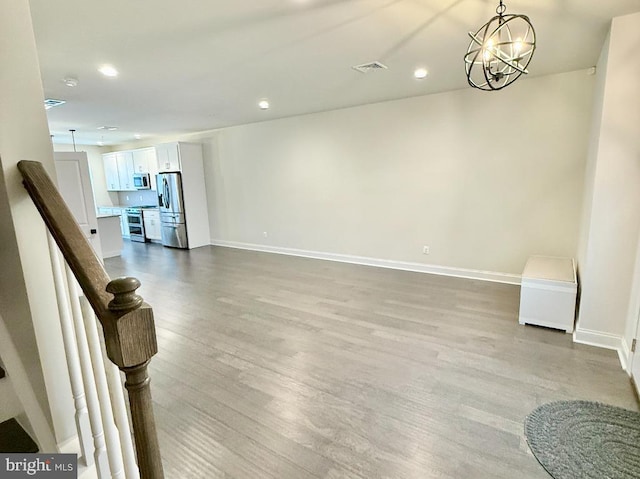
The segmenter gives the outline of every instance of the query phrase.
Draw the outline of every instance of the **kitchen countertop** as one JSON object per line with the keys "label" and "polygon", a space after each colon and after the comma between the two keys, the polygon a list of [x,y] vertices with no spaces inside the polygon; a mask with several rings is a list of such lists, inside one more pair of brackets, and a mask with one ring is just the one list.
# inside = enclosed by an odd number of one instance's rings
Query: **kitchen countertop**
{"label": "kitchen countertop", "polygon": [[159,205],[122,205],[102,206],[102,205],[97,207],[98,210],[103,209],[125,209],[130,208],[151,209],[159,209]]}
{"label": "kitchen countertop", "polygon": [[115,217],[113,218],[118,218],[122,215],[114,214],[100,214],[102,215],[97,215],[97,219],[108,218]]}

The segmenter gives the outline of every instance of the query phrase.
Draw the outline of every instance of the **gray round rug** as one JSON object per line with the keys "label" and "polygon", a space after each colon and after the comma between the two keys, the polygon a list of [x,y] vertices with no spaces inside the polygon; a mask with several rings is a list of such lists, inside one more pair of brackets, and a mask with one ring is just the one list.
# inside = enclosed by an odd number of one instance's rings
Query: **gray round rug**
{"label": "gray round rug", "polygon": [[554,479],[640,479],[640,413],[599,403],[583,401],[559,401],[540,406],[525,419],[525,435],[530,448],[539,462]]}

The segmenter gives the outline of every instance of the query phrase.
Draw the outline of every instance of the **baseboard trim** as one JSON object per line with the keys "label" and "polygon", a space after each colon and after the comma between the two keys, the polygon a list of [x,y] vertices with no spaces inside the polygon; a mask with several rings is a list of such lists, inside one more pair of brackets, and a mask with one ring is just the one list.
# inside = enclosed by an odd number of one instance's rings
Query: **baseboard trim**
{"label": "baseboard trim", "polygon": [[297,249],[222,240],[212,239],[211,244],[217,246],[256,251],[340,262],[400,270],[447,276],[509,284],[520,285],[521,281],[521,275],[460,268],[448,267],[433,265],[357,256]]}
{"label": "baseboard trim", "polygon": [[631,356],[631,352],[630,347],[624,337],[621,340],[621,348],[618,352],[622,366],[629,376],[631,376],[630,362]]}
{"label": "baseboard trim", "polygon": [[615,350],[618,354],[619,360],[622,367],[627,372],[628,359],[629,357],[629,350],[622,336],[603,332],[585,329],[578,327],[575,330],[573,336],[573,341],[577,343],[589,345],[611,350]]}

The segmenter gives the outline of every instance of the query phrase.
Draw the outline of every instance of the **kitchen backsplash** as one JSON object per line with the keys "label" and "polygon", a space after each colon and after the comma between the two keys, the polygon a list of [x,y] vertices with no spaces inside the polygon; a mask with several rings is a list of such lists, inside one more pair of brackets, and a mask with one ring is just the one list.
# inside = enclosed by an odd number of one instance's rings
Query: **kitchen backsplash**
{"label": "kitchen backsplash", "polygon": [[158,197],[156,191],[150,190],[139,190],[137,191],[128,191],[118,192],[119,205],[124,206],[143,206],[158,205]]}

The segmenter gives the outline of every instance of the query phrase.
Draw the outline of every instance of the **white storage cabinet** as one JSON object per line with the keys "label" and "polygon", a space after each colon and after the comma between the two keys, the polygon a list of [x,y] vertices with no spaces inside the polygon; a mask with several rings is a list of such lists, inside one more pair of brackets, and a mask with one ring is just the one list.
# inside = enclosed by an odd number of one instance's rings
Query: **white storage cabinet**
{"label": "white storage cabinet", "polygon": [[143,220],[145,231],[145,237],[150,240],[158,242],[161,242],[162,238],[161,233],[161,228],[160,217],[158,209],[148,209],[146,208],[142,210],[143,214]]}
{"label": "white storage cabinet", "polygon": [[570,258],[565,258],[541,256],[531,256],[527,262],[522,276],[519,320],[519,324],[529,324],[564,330],[568,333],[572,333],[574,328],[577,287],[576,273],[574,260]]}
{"label": "white storage cabinet", "polygon": [[158,165],[155,148],[151,147],[134,150],[128,150],[102,154],[107,186],[107,191],[136,191],[133,181],[133,177],[135,173],[149,173],[150,177],[150,189],[155,190],[155,177],[158,171]]}
{"label": "white storage cabinet", "polygon": [[157,163],[159,172],[163,172],[182,171],[181,154],[184,154],[180,147],[182,145],[184,150],[185,143],[174,142],[165,144],[157,145],[156,146]]}
{"label": "white storage cabinet", "polygon": [[156,177],[158,170],[156,152],[155,147],[150,147],[148,148],[143,148],[132,151],[134,168],[135,173],[148,173],[150,178],[150,189],[156,191]]}
{"label": "white storage cabinet", "polygon": [[132,152],[128,151],[123,151],[121,152],[116,152],[116,156],[118,171],[120,182],[120,191],[137,191],[133,183],[133,176],[135,172]]}
{"label": "white storage cabinet", "polygon": [[134,165],[131,151],[124,151],[122,152],[113,152],[102,155],[107,186],[107,191],[135,191],[136,189],[133,184]]}
{"label": "white storage cabinet", "polygon": [[117,158],[115,153],[109,153],[107,154],[102,154],[103,158],[107,187],[107,191],[120,191],[120,179],[118,169]]}

